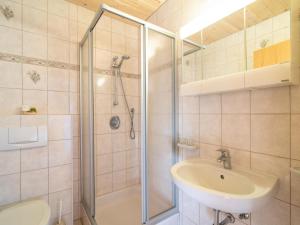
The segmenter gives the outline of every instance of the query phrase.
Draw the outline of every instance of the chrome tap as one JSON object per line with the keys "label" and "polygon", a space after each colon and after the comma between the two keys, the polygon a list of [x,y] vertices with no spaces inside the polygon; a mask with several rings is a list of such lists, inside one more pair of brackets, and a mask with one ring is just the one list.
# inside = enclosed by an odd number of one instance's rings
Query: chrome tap
{"label": "chrome tap", "polygon": [[221,156],[219,157],[218,157],[217,161],[221,163],[223,163],[224,168],[227,169],[232,169],[231,162],[230,152],[226,149],[218,149],[217,151],[221,152]]}

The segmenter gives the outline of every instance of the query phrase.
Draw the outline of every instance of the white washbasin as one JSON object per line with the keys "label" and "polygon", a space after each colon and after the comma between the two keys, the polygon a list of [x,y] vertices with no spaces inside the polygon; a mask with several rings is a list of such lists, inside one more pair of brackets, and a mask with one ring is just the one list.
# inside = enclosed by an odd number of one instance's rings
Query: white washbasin
{"label": "white washbasin", "polygon": [[201,203],[211,208],[227,212],[236,213],[249,213],[259,209],[263,206],[276,194],[279,185],[278,178],[255,171],[249,170],[228,170],[204,160],[197,159],[183,161],[176,164],[171,168],[171,172],[173,180],[178,187],[180,189],[188,195],[197,200]]}
{"label": "white washbasin", "polygon": [[0,212],[0,225],[48,225],[50,216],[50,209],[46,202],[45,202],[41,200],[31,200],[33,201],[29,201],[18,203],[7,208],[2,209]]}

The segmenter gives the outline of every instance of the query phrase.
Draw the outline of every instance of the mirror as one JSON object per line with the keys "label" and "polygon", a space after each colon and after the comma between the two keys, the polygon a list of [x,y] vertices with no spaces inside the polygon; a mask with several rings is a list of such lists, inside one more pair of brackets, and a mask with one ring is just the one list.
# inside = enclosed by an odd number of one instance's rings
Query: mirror
{"label": "mirror", "polygon": [[183,55],[182,64],[183,71],[182,80],[183,84],[195,81],[211,79],[217,77],[243,73],[248,70],[256,69],[267,66],[289,62],[291,57],[290,38],[290,0],[270,1],[272,0],[257,0],[245,8],[241,9],[188,37],[183,41],[182,48]]}
{"label": "mirror", "polygon": [[256,2],[248,6],[245,13],[246,23],[247,60],[247,70],[255,69],[268,66],[289,62],[291,58],[290,37],[290,25],[291,21],[290,10],[290,0],[270,1],[260,0],[256,0]]}

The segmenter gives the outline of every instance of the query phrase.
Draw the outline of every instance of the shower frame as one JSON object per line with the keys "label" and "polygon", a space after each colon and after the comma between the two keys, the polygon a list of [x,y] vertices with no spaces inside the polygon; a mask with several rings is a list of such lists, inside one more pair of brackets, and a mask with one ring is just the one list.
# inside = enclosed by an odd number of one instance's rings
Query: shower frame
{"label": "shower frame", "polygon": [[[177,51],[176,44],[176,35],[173,33],[165,29],[128,14],[104,4],[102,4],[97,12],[84,36],[79,44],[80,48],[80,65],[82,65],[83,55],[83,47],[86,41],[88,41],[88,61],[89,97],[90,114],[89,123],[89,131],[93,134],[90,138],[90,149],[91,157],[90,159],[91,163],[90,167],[92,179],[91,182],[91,207],[88,207],[88,205],[83,197],[83,187],[81,190],[81,202],[85,212],[92,225],[97,225],[95,218],[95,201],[96,197],[95,190],[95,174],[94,145],[94,134],[93,89],[93,31],[104,12],[107,12],[118,16],[127,19],[140,25],[140,40],[141,46],[140,54],[141,92],[141,185],[142,189],[141,193],[142,201],[141,208],[142,206],[142,224],[153,225],[179,212],[178,200],[179,198],[178,191],[175,185],[172,186],[173,192],[172,203],[173,207],[155,216],[150,218],[148,212],[148,201],[147,168],[147,148],[148,106],[148,78],[149,74],[148,67],[149,62],[148,47],[148,31],[152,30],[168,37],[172,39],[172,89],[173,93],[172,115],[173,119],[172,136],[172,152],[173,150],[172,158],[173,164],[177,162],[178,158],[177,156],[178,120],[178,103],[176,65],[176,55]],[[82,113],[83,106],[82,101],[82,82],[83,74],[82,66],[80,66],[80,136],[81,140],[83,132],[82,126],[83,122]],[[81,154],[80,165],[81,181],[81,187],[83,186],[82,146],[82,140],[81,142],[80,147]]]}

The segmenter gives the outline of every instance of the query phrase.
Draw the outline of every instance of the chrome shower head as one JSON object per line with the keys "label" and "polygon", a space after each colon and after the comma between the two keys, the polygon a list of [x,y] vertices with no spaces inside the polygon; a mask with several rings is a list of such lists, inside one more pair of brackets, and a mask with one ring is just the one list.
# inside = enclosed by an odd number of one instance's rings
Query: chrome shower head
{"label": "chrome shower head", "polygon": [[114,56],[113,59],[112,67],[113,66],[115,68],[120,68],[122,65],[124,60],[126,60],[130,59],[130,56],[126,55],[123,55],[121,58],[120,62],[119,63],[117,62],[118,58],[118,56]]}

